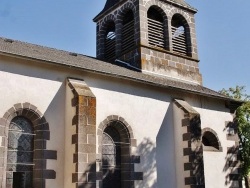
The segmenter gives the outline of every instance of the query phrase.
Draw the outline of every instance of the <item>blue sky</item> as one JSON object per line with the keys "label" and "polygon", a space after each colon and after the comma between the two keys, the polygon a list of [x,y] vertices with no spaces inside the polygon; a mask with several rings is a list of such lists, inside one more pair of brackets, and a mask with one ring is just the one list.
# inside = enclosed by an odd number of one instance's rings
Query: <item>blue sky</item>
{"label": "blue sky", "polygon": [[[200,71],[203,76],[203,82],[204,86],[217,90],[237,85],[245,85],[250,95],[250,76],[248,73],[250,70],[250,63],[248,55],[250,54],[250,37],[249,33],[250,27],[249,13],[250,7],[250,0],[244,0],[186,0],[190,4],[199,10],[196,16],[196,26],[200,64]],[[95,31],[96,33],[95,23],[91,20],[103,9],[106,0],[4,0],[0,0],[0,36],[13,39],[41,45],[85,54],[91,56],[95,56]]]}

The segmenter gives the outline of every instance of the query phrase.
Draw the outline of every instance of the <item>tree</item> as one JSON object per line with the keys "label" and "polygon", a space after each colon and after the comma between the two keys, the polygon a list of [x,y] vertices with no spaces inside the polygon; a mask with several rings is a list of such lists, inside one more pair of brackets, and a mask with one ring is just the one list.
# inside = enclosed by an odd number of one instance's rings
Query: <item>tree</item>
{"label": "tree", "polygon": [[246,187],[249,188],[250,165],[250,95],[247,95],[244,86],[237,86],[234,88],[230,88],[227,90],[223,88],[220,92],[221,93],[236,100],[239,100],[243,102],[241,106],[237,108],[235,115],[235,121],[237,124],[238,133],[240,141],[240,149],[239,147],[241,161],[242,165],[242,176],[245,180],[246,184]]}

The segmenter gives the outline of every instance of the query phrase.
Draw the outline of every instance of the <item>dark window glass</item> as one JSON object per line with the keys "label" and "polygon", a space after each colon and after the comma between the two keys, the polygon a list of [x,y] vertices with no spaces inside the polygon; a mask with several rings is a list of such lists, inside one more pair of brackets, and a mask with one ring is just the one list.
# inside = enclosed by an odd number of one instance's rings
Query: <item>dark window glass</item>
{"label": "dark window glass", "polygon": [[119,134],[112,126],[106,128],[103,134],[102,149],[102,159],[103,179],[103,188],[117,188],[121,187],[121,155],[120,150],[121,152],[120,143],[120,138]]}
{"label": "dark window glass", "polygon": [[11,173],[8,173],[13,175],[7,175],[7,181],[12,181],[12,183],[13,187],[26,188],[33,188],[32,183],[33,165],[33,156],[34,138],[34,134],[32,125],[30,121],[23,117],[19,116],[14,118],[11,122],[9,129],[8,136],[8,146],[7,167],[7,171]]}

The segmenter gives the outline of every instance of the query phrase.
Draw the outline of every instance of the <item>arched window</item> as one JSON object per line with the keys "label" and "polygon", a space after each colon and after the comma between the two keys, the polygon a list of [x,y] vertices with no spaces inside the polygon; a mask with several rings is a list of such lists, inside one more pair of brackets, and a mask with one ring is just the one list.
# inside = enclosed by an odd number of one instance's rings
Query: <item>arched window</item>
{"label": "arched window", "polygon": [[55,170],[47,168],[47,160],[57,160],[57,150],[47,150],[47,142],[50,138],[50,133],[49,124],[43,114],[39,111],[37,107],[27,102],[23,103],[17,103],[5,113],[10,115],[0,118],[0,120],[6,124],[2,124],[7,132],[7,134],[4,141],[8,146],[0,153],[0,157],[3,158],[7,157],[7,159],[4,163],[0,163],[0,168],[4,169],[4,173],[2,183],[2,187],[13,188],[13,187],[24,188],[38,188],[43,187],[46,183],[47,179],[56,179],[56,174]]}
{"label": "arched window", "polygon": [[33,188],[33,168],[34,164],[33,160],[34,150],[34,132],[32,124],[27,118],[20,116],[16,116],[11,122],[9,127],[8,138],[8,143],[7,166],[7,173],[9,174],[7,177],[8,185],[12,185],[13,188]]}
{"label": "arched window", "polygon": [[124,15],[123,21],[122,36],[122,51],[125,51],[130,49],[134,47],[135,46],[134,33],[135,33],[134,26],[134,17],[133,12],[134,11],[130,10]]}
{"label": "arched window", "polygon": [[113,121],[104,129],[102,137],[102,161],[103,183],[103,188],[118,188],[123,187],[122,185],[127,181],[132,180],[126,174],[130,173],[130,169],[128,165],[126,169],[124,169],[124,168],[128,162],[126,158],[130,157],[130,137],[128,131],[124,125],[121,122],[117,121]]}
{"label": "arched window", "polygon": [[155,47],[165,48],[164,31],[164,20],[162,14],[154,7],[150,7],[148,10],[147,14],[148,22],[148,39],[149,45],[151,45]]}
{"label": "arched window", "polygon": [[103,186],[104,188],[108,188],[115,187],[113,188],[121,187],[121,143],[119,133],[112,127],[108,127],[104,130],[103,137],[102,158],[103,179]]}
{"label": "arched window", "polygon": [[222,148],[218,138],[216,135],[216,133],[211,129],[204,129],[203,131],[202,138],[202,142],[204,151],[222,151]]}
{"label": "arched window", "polygon": [[171,22],[172,38],[173,51],[179,53],[183,55],[188,55],[189,53],[188,54],[187,36],[186,20],[180,15],[179,14],[175,14],[173,17]]}
{"label": "arched window", "polygon": [[112,22],[108,22],[107,27],[105,38],[105,59],[108,61],[110,61],[114,59],[116,54],[116,38],[115,27],[115,23],[111,21]]}

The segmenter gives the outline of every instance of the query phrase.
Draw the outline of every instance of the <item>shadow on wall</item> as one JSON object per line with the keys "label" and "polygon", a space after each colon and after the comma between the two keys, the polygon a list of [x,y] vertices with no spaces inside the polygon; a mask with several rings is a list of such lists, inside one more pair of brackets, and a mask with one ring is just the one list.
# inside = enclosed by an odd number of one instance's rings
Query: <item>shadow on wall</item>
{"label": "shadow on wall", "polygon": [[[73,176],[73,181],[77,182],[78,180],[77,187],[80,188],[92,188],[97,186],[94,186],[96,183],[96,164],[94,163],[90,164],[89,164],[88,168],[86,168],[85,172],[80,176],[82,177],[74,177],[76,178],[75,180]],[[89,172],[90,173],[91,173],[95,174],[94,176],[90,176]]]}
{"label": "shadow on wall", "polygon": [[189,158],[192,158],[192,167],[191,171],[196,180],[196,184],[199,185],[205,185],[204,168],[203,155],[202,138],[201,121],[200,116],[194,116],[190,121],[189,130],[190,128],[191,138],[190,143],[194,150],[190,156],[189,154]]}
{"label": "shadow on wall", "polygon": [[[143,181],[138,180],[135,180],[135,184],[140,188],[156,188],[157,186],[156,177],[155,179],[156,173],[156,148],[153,142],[148,138],[143,138],[145,139],[141,142],[137,148],[137,152],[140,153],[141,158],[141,162],[140,169],[135,170],[138,171],[142,171],[143,173]],[[102,183],[103,187],[114,188],[128,188],[126,187],[122,187],[122,185],[118,186],[113,184],[112,182],[116,181],[117,177],[118,171],[112,169],[107,172],[107,169],[105,172],[103,171],[95,176],[94,175],[92,181],[90,176],[88,176],[88,182],[85,180],[87,180],[87,176],[89,172],[93,172],[93,174],[96,170],[96,164],[92,163],[88,167],[85,171],[85,172],[82,176],[78,178],[80,183],[78,185],[79,188],[90,188],[95,187],[96,179],[100,180],[104,179]],[[102,161],[103,164],[107,163],[107,161]],[[104,186],[105,182],[107,186]],[[77,179],[74,180],[77,181]]]}
{"label": "shadow on wall", "polygon": [[176,188],[175,181],[176,168],[175,161],[175,146],[174,141],[173,110],[173,102],[169,107],[166,113],[156,138],[156,151],[157,183],[157,187],[160,188],[165,188],[166,186],[166,181],[167,183],[167,187],[170,188]]}
{"label": "shadow on wall", "polygon": [[[96,165],[95,163],[89,164],[84,173],[79,177],[77,175],[73,176],[73,182],[77,182],[78,180],[78,187],[81,188],[106,187],[104,188],[126,188],[128,187],[123,187],[119,181],[120,179],[121,181],[121,170],[118,166],[115,170],[112,168],[106,169],[102,169],[102,164],[108,164],[110,161],[105,160],[104,162],[103,158],[100,164],[100,172],[96,172]],[[137,173],[139,170],[139,172],[143,171],[143,181],[139,180],[134,180],[134,184],[135,184],[140,188],[155,188],[157,187],[156,176],[156,148],[153,142],[148,138],[144,138],[137,148],[137,152],[141,155],[140,169],[136,169]],[[100,183],[103,185],[97,185],[96,187],[96,183]],[[132,174],[134,170],[135,169],[131,169]],[[135,187],[132,184],[131,187]],[[97,164],[98,166],[98,161]],[[100,180],[98,181],[95,180]]]}
{"label": "shadow on wall", "polygon": [[[239,152],[239,147],[236,143],[235,146],[228,148],[226,157],[225,158],[225,162],[226,160],[223,170],[226,174],[225,181],[225,185],[232,187],[237,187],[237,185],[234,185],[233,182],[237,182],[237,180],[240,184],[239,187],[242,187],[240,177],[238,174],[240,169]],[[234,136],[237,135],[236,128],[236,124],[233,122],[229,122],[224,130],[225,131],[228,129],[233,129],[234,131]]]}
{"label": "shadow on wall", "polygon": [[229,186],[233,186],[233,182],[231,181],[236,181],[240,179],[236,173],[238,173],[237,169],[233,167],[239,165],[239,161],[235,161],[235,158],[239,157],[237,155],[239,148],[238,146],[234,147],[230,147],[228,150],[227,154],[225,158],[226,160],[225,165],[223,169],[224,172],[226,172],[225,185]]}
{"label": "shadow on wall", "polygon": [[156,148],[154,144],[150,139],[151,138],[144,138],[142,142],[138,145],[137,149],[137,153],[141,156],[140,170],[138,170],[143,172],[143,181],[138,181],[137,184],[139,188],[155,188],[157,187],[156,174]]}

